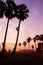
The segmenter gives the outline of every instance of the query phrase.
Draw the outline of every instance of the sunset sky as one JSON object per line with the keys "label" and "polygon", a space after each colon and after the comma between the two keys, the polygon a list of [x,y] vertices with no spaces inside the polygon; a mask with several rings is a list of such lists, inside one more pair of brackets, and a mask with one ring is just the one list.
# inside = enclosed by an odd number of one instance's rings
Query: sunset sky
{"label": "sunset sky", "polygon": [[[28,38],[29,36],[33,38],[35,35],[39,34],[43,34],[43,0],[14,0],[14,1],[17,5],[25,3],[23,4],[27,5],[28,10],[29,8],[30,13],[28,13],[29,15],[29,17],[25,20],[21,22],[20,33],[19,38],[19,42],[22,42]],[[13,42],[14,43],[16,39],[16,35],[17,33],[16,28],[18,25],[19,20],[16,18],[14,18],[10,20],[8,32],[7,37],[7,42]],[[5,33],[6,24],[8,19],[4,16],[1,20],[0,18],[0,42],[3,42]],[[3,0],[5,1],[7,0]]]}

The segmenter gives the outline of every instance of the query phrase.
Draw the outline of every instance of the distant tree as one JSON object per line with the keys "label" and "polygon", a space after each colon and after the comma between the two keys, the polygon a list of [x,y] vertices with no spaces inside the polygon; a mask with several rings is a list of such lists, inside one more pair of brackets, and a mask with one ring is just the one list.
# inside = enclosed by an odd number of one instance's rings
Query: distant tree
{"label": "distant tree", "polygon": [[27,45],[26,41],[23,41],[24,48],[25,50],[26,43]]}
{"label": "distant tree", "polygon": [[34,50],[34,45],[32,45],[32,50]]}
{"label": "distant tree", "polygon": [[33,39],[33,40],[35,43],[35,49],[36,47],[36,41],[40,40],[40,36],[38,35],[36,35]]}
{"label": "distant tree", "polygon": [[33,41],[36,42],[36,38],[34,36]]}
{"label": "distant tree", "polygon": [[19,42],[19,46],[21,46],[21,42]]}
{"label": "distant tree", "polygon": [[35,43],[35,49],[36,47],[36,42],[39,43],[36,41],[42,41],[43,43],[43,34],[39,35],[36,35],[33,39],[33,40]]}
{"label": "distant tree", "polygon": [[9,48],[8,52],[11,53],[11,50]]}
{"label": "distant tree", "polygon": [[36,42],[38,40],[43,41],[43,34],[39,35],[37,35],[35,36]]}
{"label": "distant tree", "polygon": [[41,34],[40,37],[40,41],[43,41],[43,34]]}
{"label": "distant tree", "polygon": [[19,49],[20,51],[21,43],[21,42],[19,42]]}
{"label": "distant tree", "polygon": [[[29,44],[32,39],[30,38],[32,37],[28,37],[27,40],[28,46],[29,48]],[[30,51],[30,48],[29,49]]]}
{"label": "distant tree", "polygon": [[37,42],[37,40],[40,40],[40,36],[38,35],[35,36]]}
{"label": "distant tree", "polygon": [[28,43],[30,43],[31,39],[31,37],[28,37],[27,40]]}
{"label": "distant tree", "polygon": [[35,49],[36,47],[36,38],[34,36],[33,40],[35,44]]}
{"label": "distant tree", "polygon": [[38,35],[36,35],[33,39],[34,43],[35,42],[39,40],[40,40],[40,36]]}

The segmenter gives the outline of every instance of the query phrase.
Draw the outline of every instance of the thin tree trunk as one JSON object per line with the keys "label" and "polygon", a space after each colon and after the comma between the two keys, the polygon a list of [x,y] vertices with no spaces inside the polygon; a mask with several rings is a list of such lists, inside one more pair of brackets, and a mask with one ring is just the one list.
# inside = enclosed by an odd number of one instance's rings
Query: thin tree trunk
{"label": "thin tree trunk", "polygon": [[15,55],[16,50],[18,41],[19,35],[20,25],[21,21],[20,19],[18,26],[19,28],[17,32],[17,36],[15,46],[11,54],[12,56]]}
{"label": "thin tree trunk", "polygon": [[5,50],[5,46],[7,34],[9,23],[9,19],[8,19],[6,28],[4,40],[2,50],[1,54],[4,55]]}

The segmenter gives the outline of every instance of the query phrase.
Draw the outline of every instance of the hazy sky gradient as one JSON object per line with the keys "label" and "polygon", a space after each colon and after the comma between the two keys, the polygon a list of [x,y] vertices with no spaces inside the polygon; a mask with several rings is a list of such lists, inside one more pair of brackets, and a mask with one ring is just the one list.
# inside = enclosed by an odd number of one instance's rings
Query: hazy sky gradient
{"label": "hazy sky gradient", "polygon": [[[43,34],[43,0],[14,0],[17,5],[25,3],[24,4],[28,6],[26,7],[30,10],[29,17],[25,20],[21,22],[21,26],[20,30],[19,41],[22,41],[28,39],[26,38],[30,36],[33,37],[38,34]],[[7,42],[8,40],[13,41],[11,40],[15,41],[16,39],[16,35],[17,33],[16,28],[18,24],[19,20],[16,18],[14,18],[10,20],[8,33],[7,36]],[[3,41],[4,39],[5,30],[7,21],[7,18],[5,16],[1,19],[0,20],[0,41]],[[5,1],[7,0],[3,0]]]}

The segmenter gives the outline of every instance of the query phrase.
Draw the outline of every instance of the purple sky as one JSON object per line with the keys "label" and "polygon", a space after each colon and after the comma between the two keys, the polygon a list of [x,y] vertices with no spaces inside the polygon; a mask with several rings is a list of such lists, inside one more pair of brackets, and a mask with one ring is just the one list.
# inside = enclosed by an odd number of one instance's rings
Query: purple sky
{"label": "purple sky", "polygon": [[[20,30],[19,41],[22,41],[28,39],[26,38],[30,36],[33,37],[38,34],[43,34],[43,0],[14,0],[17,5],[25,3],[24,4],[28,6],[26,7],[30,10],[29,17],[25,20],[21,22],[21,26]],[[18,24],[18,21],[20,21],[16,18],[14,18],[10,20],[9,28],[7,38],[7,42],[8,40],[11,41],[15,41],[16,40],[16,36],[17,32],[16,33],[16,28]],[[5,16],[1,19],[0,20],[0,41],[3,41],[4,37],[6,24],[7,22],[7,18]],[[3,0],[5,1],[7,0]]]}

